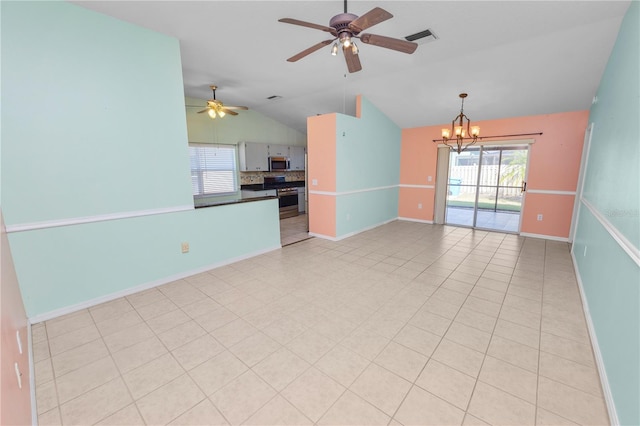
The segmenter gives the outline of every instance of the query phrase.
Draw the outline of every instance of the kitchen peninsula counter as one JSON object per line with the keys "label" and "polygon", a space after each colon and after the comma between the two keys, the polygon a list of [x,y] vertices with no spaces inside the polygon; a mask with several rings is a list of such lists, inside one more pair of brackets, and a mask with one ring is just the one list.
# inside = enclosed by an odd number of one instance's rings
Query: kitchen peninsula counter
{"label": "kitchen peninsula counter", "polygon": [[245,198],[240,198],[231,200],[221,201],[212,201],[204,203],[205,204],[195,205],[196,209],[208,207],[213,207],[225,205],[229,205],[250,202],[260,201],[273,199],[277,200],[278,196],[263,196],[259,197]]}

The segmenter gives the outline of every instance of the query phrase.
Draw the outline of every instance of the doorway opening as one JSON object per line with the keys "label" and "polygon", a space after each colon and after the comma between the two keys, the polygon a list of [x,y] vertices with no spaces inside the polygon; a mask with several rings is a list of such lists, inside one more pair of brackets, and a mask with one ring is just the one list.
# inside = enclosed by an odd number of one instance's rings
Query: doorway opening
{"label": "doorway opening", "polygon": [[498,146],[481,146],[470,148],[460,154],[450,151],[446,200],[445,224],[514,233],[519,233],[524,194],[526,187],[526,175],[528,155],[528,145],[502,145]]}

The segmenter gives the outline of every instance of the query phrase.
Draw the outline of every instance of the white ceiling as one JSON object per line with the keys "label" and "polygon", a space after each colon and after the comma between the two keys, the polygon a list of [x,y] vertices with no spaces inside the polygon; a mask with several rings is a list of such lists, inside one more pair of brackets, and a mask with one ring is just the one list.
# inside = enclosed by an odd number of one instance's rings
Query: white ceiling
{"label": "white ceiling", "polygon": [[[210,84],[218,85],[217,98],[228,105],[245,105],[306,134],[306,117],[330,112],[353,113],[356,94],[365,96],[402,128],[449,123],[460,110],[459,92],[468,92],[464,110],[472,121],[589,109],[630,1],[349,1],[349,12],[360,16],[378,5],[393,14],[394,18],[363,31],[398,38],[429,28],[439,37],[438,41],[421,44],[413,56],[359,42],[362,71],[349,75],[342,56],[330,56],[330,45],[295,63],[286,62],[287,58],[329,37],[322,31],[277,22],[278,18],[288,17],[324,25],[335,15],[343,12],[343,1],[72,1],[78,5],[175,37],[180,40],[185,96],[206,100],[211,97]],[[282,99],[271,101],[265,98],[278,94]]]}

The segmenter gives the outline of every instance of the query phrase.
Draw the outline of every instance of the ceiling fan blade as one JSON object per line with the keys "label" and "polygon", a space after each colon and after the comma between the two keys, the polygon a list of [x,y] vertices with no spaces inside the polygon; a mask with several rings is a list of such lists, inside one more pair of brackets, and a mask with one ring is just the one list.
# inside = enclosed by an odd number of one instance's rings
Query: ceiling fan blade
{"label": "ceiling fan blade", "polygon": [[287,59],[288,62],[295,62],[314,52],[331,43],[334,40],[325,40],[310,47]]}
{"label": "ceiling fan blade", "polygon": [[198,110],[198,114],[207,112],[209,109],[210,108],[206,108],[206,109],[199,111]]}
{"label": "ceiling fan blade", "polygon": [[290,18],[282,18],[277,21],[281,22],[301,26],[316,29],[323,31],[328,32],[332,34],[337,35],[337,34],[334,28],[326,26]]}
{"label": "ceiling fan blade", "polygon": [[394,38],[372,34],[361,34],[359,37],[362,42],[364,43],[394,50],[409,54],[412,54],[417,48],[418,44],[416,43]]}
{"label": "ceiling fan blade", "polygon": [[358,54],[353,52],[352,47],[343,47],[343,51],[348,69],[349,72],[352,73],[360,71],[362,68],[359,58]]}
{"label": "ceiling fan blade", "polygon": [[348,25],[350,30],[357,34],[362,31],[377,24],[387,20],[393,17],[393,15],[385,10],[376,6],[375,8],[364,14],[353,21]]}
{"label": "ceiling fan blade", "polygon": [[221,111],[227,114],[229,114],[233,116],[237,116],[238,114],[239,113],[230,110],[226,107],[222,107],[224,108],[221,108]]}
{"label": "ceiling fan blade", "polygon": [[249,108],[245,106],[225,106],[224,108],[228,109],[229,110],[248,110]]}

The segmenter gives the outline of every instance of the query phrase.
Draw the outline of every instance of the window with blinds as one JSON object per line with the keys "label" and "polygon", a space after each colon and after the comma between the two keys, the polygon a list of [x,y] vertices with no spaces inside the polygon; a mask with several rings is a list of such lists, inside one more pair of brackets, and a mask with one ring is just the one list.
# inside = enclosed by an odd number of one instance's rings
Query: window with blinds
{"label": "window with blinds", "polygon": [[194,144],[189,144],[191,172],[192,190],[194,197],[210,196],[217,195],[231,195],[237,191],[236,150],[236,145]]}

